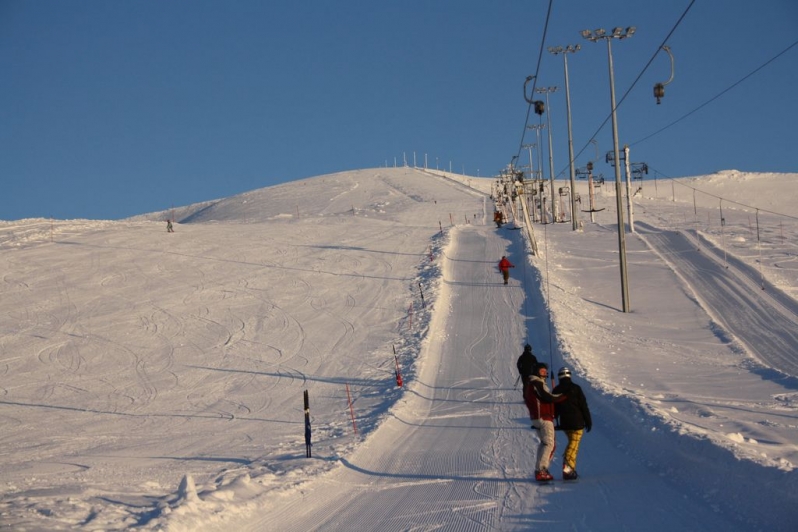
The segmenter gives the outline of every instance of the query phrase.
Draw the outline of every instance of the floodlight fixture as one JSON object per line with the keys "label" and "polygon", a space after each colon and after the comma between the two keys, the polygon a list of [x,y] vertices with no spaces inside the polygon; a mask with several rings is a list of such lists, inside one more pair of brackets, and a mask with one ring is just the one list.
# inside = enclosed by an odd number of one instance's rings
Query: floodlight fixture
{"label": "floodlight fixture", "polygon": [[[533,102],[534,106],[534,112],[541,116],[545,113],[549,103],[538,100]],[[556,91],[558,87],[546,87],[536,88],[535,92],[540,94],[544,94],[548,95],[548,93]]]}
{"label": "floodlight fixture", "polygon": [[593,42],[595,42],[601,39],[612,39],[610,38],[622,39],[630,37],[635,33],[637,27],[631,26],[625,29],[621,27],[614,27],[611,32],[607,33],[604,29],[600,28],[592,31],[590,30],[584,30],[580,31],[580,35],[584,38]]}
{"label": "floodlight fixture", "polygon": [[551,53],[555,55],[567,53],[574,53],[580,50],[582,45],[577,44],[575,45],[568,45],[565,47],[559,46],[553,47],[549,47],[548,50]]}

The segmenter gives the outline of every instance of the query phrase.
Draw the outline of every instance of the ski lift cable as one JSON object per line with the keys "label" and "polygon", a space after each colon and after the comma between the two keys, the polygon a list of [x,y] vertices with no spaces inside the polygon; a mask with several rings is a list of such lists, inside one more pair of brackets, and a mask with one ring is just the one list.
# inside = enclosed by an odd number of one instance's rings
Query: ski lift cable
{"label": "ski lift cable", "polygon": [[545,259],[546,281],[546,303],[548,318],[549,353],[550,358],[549,362],[550,366],[550,376],[553,384],[553,372],[554,368],[553,357],[553,335],[552,326],[551,303],[550,279],[548,261],[548,249],[547,245],[548,241],[547,236],[547,224],[544,224],[544,249]]}
{"label": "ski lift cable", "polygon": [[[660,52],[683,21],[696,0],[692,0],[661,43],[633,82],[616,104],[614,111],[617,111],[651,65],[656,57]],[[612,117],[612,109],[610,114],[606,117],[594,133],[574,157],[574,163],[579,156],[587,149],[589,145],[598,135]],[[560,174],[565,173],[563,169]]]}
{"label": "ski lift cable", "polygon": [[[553,5],[553,0],[549,0],[549,4],[542,38],[534,77],[532,89],[532,95],[535,91],[537,82],[537,77],[539,73],[549,24]],[[516,158],[520,157],[523,147],[531,112],[533,106],[532,102],[529,101],[523,129]]]}
{"label": "ski lift cable", "polygon": [[739,85],[746,80],[754,75],[794,47],[798,44],[798,39],[786,48],[764,63],[716,95],[700,105],[669,124],[665,126],[645,137],[629,145],[631,146],[641,143],[655,136],[685,119],[716,100]]}

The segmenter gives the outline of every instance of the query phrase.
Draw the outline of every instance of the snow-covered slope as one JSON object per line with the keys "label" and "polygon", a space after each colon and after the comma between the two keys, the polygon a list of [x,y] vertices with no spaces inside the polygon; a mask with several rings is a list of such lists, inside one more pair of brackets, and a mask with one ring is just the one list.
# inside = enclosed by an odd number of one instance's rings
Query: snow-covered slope
{"label": "snow-covered slope", "polygon": [[[490,180],[398,168],[345,172],[257,190],[233,197],[115,222],[27,220],[0,223],[0,263],[4,272],[0,295],[0,442],[0,523],[14,530],[201,530],[376,529],[527,530],[541,523],[578,530],[752,530],[791,530],[798,521],[796,347],[789,335],[798,268],[795,260],[798,222],[787,215],[797,176],[724,173],[666,184],[648,182],[635,198],[636,235],[627,235],[632,313],[620,313],[614,197],[606,184],[596,199],[605,209],[575,233],[568,224],[535,225],[541,255],[529,256],[522,231],[491,226]],[[593,408],[596,428],[583,439],[579,484],[539,486],[530,481],[535,439],[515,385],[514,360],[527,340],[547,363],[571,365]],[[314,457],[305,458],[302,391],[309,390]],[[780,363],[755,352],[776,331],[774,311],[781,321]],[[502,286],[494,264],[505,253],[516,265],[510,287]],[[761,319],[755,332],[730,317],[737,307]],[[166,233],[164,220],[174,214],[176,233]],[[755,289],[740,294],[730,287],[753,283]],[[407,387],[396,387],[397,360]],[[700,252],[689,250],[683,242],[700,242]]]}

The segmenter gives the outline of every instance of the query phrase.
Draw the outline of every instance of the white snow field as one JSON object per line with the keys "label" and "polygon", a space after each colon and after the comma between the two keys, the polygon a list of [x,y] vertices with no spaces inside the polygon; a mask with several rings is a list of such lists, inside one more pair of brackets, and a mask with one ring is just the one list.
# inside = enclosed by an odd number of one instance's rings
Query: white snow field
{"label": "white snow field", "polygon": [[[757,174],[726,171],[711,175],[634,184],[634,232],[626,232],[630,313],[622,310],[614,181],[598,188],[594,218],[580,211],[581,229],[573,232],[571,223],[533,224],[538,253],[533,254],[520,219],[498,229],[492,222],[491,180],[409,168],[381,168],[338,173],[261,189],[233,197],[117,221],[31,219],[0,222],[0,530],[28,531],[499,530],[793,531],[798,529],[798,229],[798,174]],[[564,436],[559,432],[552,484],[533,482],[535,437],[516,380],[515,361],[526,342],[555,370],[567,364],[587,395],[595,426],[582,440],[576,483],[559,480]],[[306,457],[303,392],[310,398],[312,457]],[[504,254],[515,264],[509,286],[503,285],[495,263]],[[587,186],[578,182],[582,208],[587,209]],[[168,216],[176,217],[175,234],[165,232]],[[405,386],[395,384],[397,363]]]}

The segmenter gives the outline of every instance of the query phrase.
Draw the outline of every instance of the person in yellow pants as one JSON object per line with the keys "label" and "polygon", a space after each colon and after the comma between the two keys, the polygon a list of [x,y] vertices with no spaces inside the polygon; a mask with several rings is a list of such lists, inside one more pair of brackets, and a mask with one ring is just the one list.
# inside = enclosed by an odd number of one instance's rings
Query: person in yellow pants
{"label": "person in yellow pants", "polygon": [[564,395],[568,398],[563,402],[555,404],[555,412],[557,428],[564,431],[569,440],[563,454],[563,480],[575,480],[578,476],[576,469],[577,456],[584,431],[590,432],[592,428],[592,420],[585,396],[580,386],[572,382],[570,368],[564,367],[558,371],[558,383],[551,393]]}

